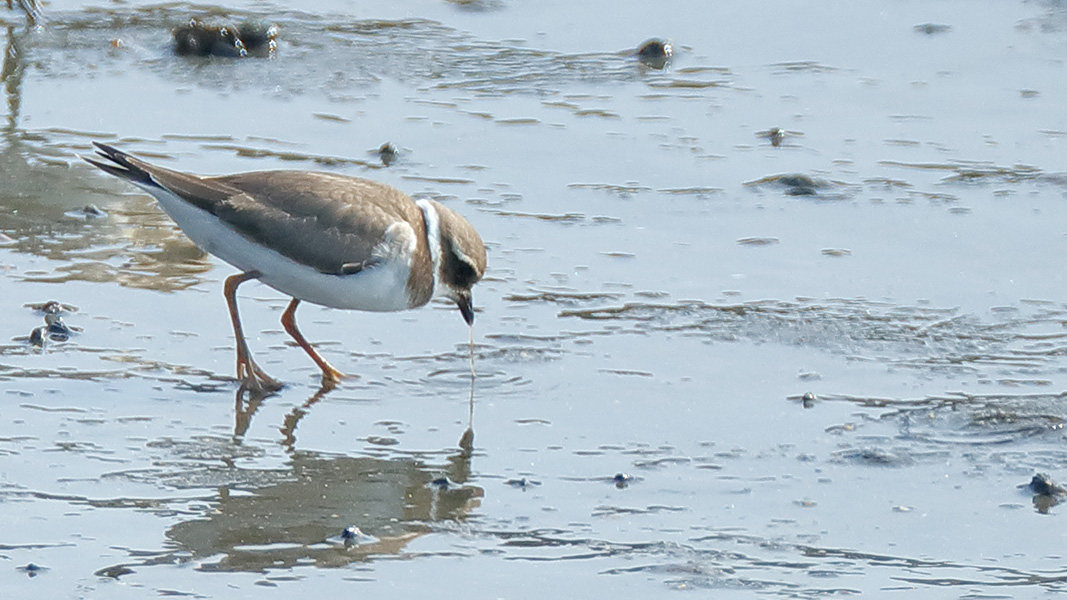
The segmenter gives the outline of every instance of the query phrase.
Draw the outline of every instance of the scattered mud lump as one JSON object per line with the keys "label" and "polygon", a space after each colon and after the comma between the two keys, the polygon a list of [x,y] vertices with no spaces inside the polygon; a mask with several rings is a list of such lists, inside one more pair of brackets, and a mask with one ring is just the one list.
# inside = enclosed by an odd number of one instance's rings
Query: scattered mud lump
{"label": "scattered mud lump", "polygon": [[790,175],[782,176],[779,180],[779,184],[785,187],[787,195],[798,196],[817,195],[817,184],[810,176],[802,175]]}
{"label": "scattered mud lump", "polygon": [[774,127],[769,129],[757,132],[755,136],[766,139],[771,143],[772,147],[780,147],[784,144],[788,138],[803,136],[804,132],[786,130],[780,127]]}
{"label": "scattered mud lump", "polygon": [[60,314],[66,312],[77,312],[77,307],[71,305],[67,305],[54,300],[50,300],[42,303],[32,303],[24,305],[25,307],[46,315],[51,314]]}
{"label": "scattered mud lump", "polygon": [[379,539],[362,531],[358,526],[350,525],[344,529],[340,536],[342,542],[346,548],[380,542]]}
{"label": "scattered mud lump", "polygon": [[29,343],[40,348],[49,340],[57,342],[68,341],[73,334],[81,331],[80,328],[67,325],[62,318],[62,314],[77,311],[75,307],[63,304],[57,301],[51,300],[43,303],[27,304],[26,307],[43,314],[45,325],[34,328],[27,338]]}
{"label": "scattered mud lump", "polygon": [[828,190],[835,187],[846,187],[842,184],[814,178],[805,174],[781,174],[768,176],[757,180],[746,182],[745,186],[754,187],[775,187],[782,188],[787,196],[820,196],[833,199],[833,193],[829,197],[822,195]]}
{"label": "scattered mud lump", "polygon": [[780,147],[786,135],[785,129],[776,127],[763,131],[759,132],[755,135],[759,137],[768,139],[773,147]]}
{"label": "scattered mud lump", "polygon": [[83,206],[79,209],[74,210],[64,213],[68,216],[89,221],[102,218],[106,218],[108,214],[97,206],[91,204]]}
{"label": "scattered mud lump", "polygon": [[99,218],[106,217],[107,213],[96,206],[91,204],[90,204],[83,207],[81,212],[88,218]]}
{"label": "scattered mud lump", "polygon": [[63,322],[61,315],[49,313],[45,315],[46,328],[50,338],[54,341],[66,341],[74,333],[74,329]]}
{"label": "scattered mud lump", "polygon": [[1040,473],[1034,475],[1029,483],[1018,486],[1033,494],[1032,501],[1035,508],[1040,514],[1048,514],[1051,508],[1061,503],[1067,493],[1067,489],[1053,482],[1048,474]]}
{"label": "scattered mud lump", "polygon": [[256,57],[273,57],[276,53],[277,27],[264,25],[255,21],[248,21],[236,26],[227,24],[223,25],[208,24],[197,19],[191,19],[189,23],[174,30],[173,35],[175,53],[181,56],[214,56],[231,58]]}
{"label": "scattered mud lump", "polygon": [[523,477],[522,478],[505,480],[505,484],[519,489],[525,490],[533,486],[537,486],[541,485],[541,482]]}
{"label": "scattered mud lump", "polygon": [[844,462],[873,467],[901,467],[913,464],[914,460],[908,454],[901,452],[892,452],[876,448],[855,448],[835,452],[834,457],[835,462]]}
{"label": "scattered mud lump", "polygon": [[1036,495],[1053,496],[1062,496],[1067,494],[1067,489],[1053,482],[1048,474],[1038,473],[1033,476],[1030,483],[1019,486],[1027,489]]}
{"label": "scattered mud lump", "polygon": [[377,151],[377,153],[383,165],[388,166],[395,162],[398,156],[398,150],[392,143],[386,142],[381,145]]}
{"label": "scattered mud lump", "polygon": [[914,25],[914,30],[918,33],[926,35],[934,35],[947,33],[951,30],[951,26],[946,24],[932,23],[926,23],[922,24]]}
{"label": "scattered mud lump", "polygon": [[800,404],[803,408],[808,409],[813,408],[817,401],[817,396],[812,392],[808,391],[800,395],[791,395],[785,398],[786,400]]}
{"label": "scattered mud lump", "polygon": [[135,573],[134,570],[125,565],[114,565],[112,566],[106,567],[95,572],[94,575],[98,577],[113,579],[118,579],[123,576]]}
{"label": "scattered mud lump", "polygon": [[646,41],[638,47],[635,53],[640,63],[648,67],[655,69],[664,69],[670,61],[673,56],[674,51],[672,43],[670,41],[654,38]]}
{"label": "scattered mud lump", "polygon": [[33,563],[29,563],[23,566],[17,567],[17,570],[24,573],[29,577],[34,577],[49,569],[46,567],[41,566]]}
{"label": "scattered mud lump", "polygon": [[450,490],[459,486],[446,477],[442,476],[432,480],[427,484],[431,489],[446,490]]}

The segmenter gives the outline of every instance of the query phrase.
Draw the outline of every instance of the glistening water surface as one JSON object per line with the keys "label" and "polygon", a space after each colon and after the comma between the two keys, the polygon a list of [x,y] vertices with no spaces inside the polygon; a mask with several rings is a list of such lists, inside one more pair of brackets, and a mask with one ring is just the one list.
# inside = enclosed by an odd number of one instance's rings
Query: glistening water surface
{"label": "glistening water surface", "polygon": [[[19,11],[0,11],[4,105],[0,151],[0,598],[291,597],[295,594],[462,597],[677,597],[684,589],[755,598],[920,594],[925,598],[1031,597],[1067,591],[1060,496],[1018,487],[1039,473],[1067,480],[1067,283],[1059,259],[1066,253],[1067,9],[1059,2],[694,2],[647,4],[422,0],[393,4],[333,1],[302,7],[242,1],[233,5],[50,3],[41,28],[28,27]],[[277,168],[313,169],[369,177],[442,202],[470,219],[489,246],[489,271],[478,287],[472,413],[466,325],[450,303],[392,315],[301,307],[301,328],[333,364],[353,376],[332,392],[318,389],[318,371],[277,322],[288,299],[254,282],[241,287],[241,312],[258,362],[288,385],[265,399],[238,392],[222,282],[234,269],[195,249],[149,197],[82,162],[96,139],[171,168],[206,174]],[[170,33],[193,17],[277,25],[275,58],[179,58]],[[675,56],[664,70],[640,65],[632,51],[652,36],[672,40]],[[383,143],[395,144],[398,159],[387,168],[376,152]],[[58,328],[43,304],[62,302]]]}

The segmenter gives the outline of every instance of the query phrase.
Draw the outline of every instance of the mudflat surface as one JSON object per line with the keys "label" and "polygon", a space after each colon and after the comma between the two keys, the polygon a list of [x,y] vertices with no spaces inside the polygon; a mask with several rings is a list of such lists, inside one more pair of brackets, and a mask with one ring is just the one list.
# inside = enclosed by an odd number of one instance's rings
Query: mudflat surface
{"label": "mudflat surface", "polygon": [[[1063,426],[1067,383],[1067,211],[1063,154],[1067,141],[1067,10],[1055,2],[852,2],[813,12],[809,3],[669,1],[656,10],[607,2],[322,2],[303,10],[252,1],[217,8],[179,3],[50,3],[43,28],[28,28],[19,12],[0,10],[4,102],[0,147],[0,595],[6,598],[291,597],[295,594],[459,597],[672,597],[693,588],[731,597],[801,598],[917,591],[925,598],[1022,596],[1067,590],[1062,506],[1023,487],[1036,473],[1067,479]],[[368,314],[301,306],[301,328],[333,364],[353,377],[328,393],[318,389],[318,371],[277,322],[288,299],[256,282],[243,285],[240,304],[253,353],[287,387],[266,399],[241,395],[234,380],[234,342],[221,289],[232,268],[195,248],[149,197],[81,162],[96,139],[171,168],[206,174],[295,167],[369,177],[444,203],[468,218],[490,247],[488,276],[476,287],[474,404],[465,325],[454,306],[442,303],[406,313]],[[170,33],[193,17],[277,25],[275,58],[179,58]],[[632,52],[652,36],[672,40],[675,56],[664,70],[642,66]],[[45,322],[36,304],[61,301],[70,335],[29,339]],[[387,168],[375,152],[386,141],[400,152]]]}

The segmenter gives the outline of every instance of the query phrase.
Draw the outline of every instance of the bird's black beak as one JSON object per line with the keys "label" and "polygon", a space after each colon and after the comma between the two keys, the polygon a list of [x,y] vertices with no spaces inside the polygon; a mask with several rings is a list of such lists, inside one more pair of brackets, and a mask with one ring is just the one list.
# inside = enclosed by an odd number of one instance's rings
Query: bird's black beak
{"label": "bird's black beak", "polygon": [[463,318],[468,325],[469,326],[473,326],[474,316],[474,311],[472,303],[471,293],[467,292],[460,295],[460,296],[456,301],[459,309]]}

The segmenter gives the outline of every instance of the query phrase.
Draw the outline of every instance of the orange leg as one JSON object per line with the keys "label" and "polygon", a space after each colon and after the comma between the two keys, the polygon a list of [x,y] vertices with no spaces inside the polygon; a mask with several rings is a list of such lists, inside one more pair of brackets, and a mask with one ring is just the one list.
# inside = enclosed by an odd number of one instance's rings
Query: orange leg
{"label": "orange leg", "polygon": [[322,371],[322,382],[324,386],[332,386],[340,382],[344,375],[323,358],[307,341],[298,329],[295,319],[295,312],[301,300],[294,297],[283,314],[281,321],[284,328],[298,344],[314,361]]}
{"label": "orange leg", "polygon": [[269,392],[279,390],[283,384],[268,375],[255,363],[250,354],[239,317],[236,296],[237,287],[245,281],[258,278],[261,274],[255,271],[251,271],[228,277],[225,281],[224,292],[228,304],[236,341],[237,367],[237,377],[242,383],[242,388],[258,392]]}

